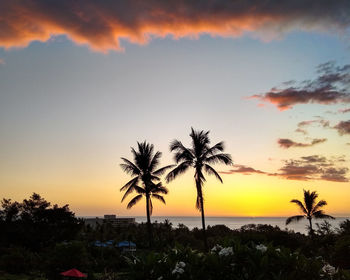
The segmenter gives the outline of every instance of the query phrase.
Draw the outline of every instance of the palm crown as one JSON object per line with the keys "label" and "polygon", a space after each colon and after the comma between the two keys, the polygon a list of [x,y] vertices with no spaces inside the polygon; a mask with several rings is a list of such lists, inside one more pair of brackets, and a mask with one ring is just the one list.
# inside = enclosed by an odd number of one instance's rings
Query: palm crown
{"label": "palm crown", "polygon": [[150,217],[153,211],[152,198],[159,200],[165,204],[165,200],[162,194],[167,194],[168,190],[160,181],[160,176],[165,173],[165,171],[174,165],[170,165],[157,169],[162,154],[158,151],[154,154],[154,146],[145,141],[141,143],[137,142],[138,146],[138,152],[134,148],[130,148],[134,158],[133,162],[125,158],[121,158],[124,162],[119,166],[127,173],[134,177],[119,190],[125,192],[121,200],[124,201],[128,195],[135,191],[138,194],[128,202],[127,208],[129,209],[133,207],[136,203],[140,201],[143,196],[146,198],[146,204],[147,224],[151,233],[150,224]]}
{"label": "palm crown", "polygon": [[171,171],[170,171],[166,177],[166,181],[169,182],[185,172],[190,168],[194,168],[195,173],[194,175],[197,191],[196,208],[202,213],[202,224],[204,235],[205,248],[207,246],[205,232],[204,207],[202,187],[206,179],[205,180],[204,172],[209,175],[213,175],[222,183],[222,179],[216,170],[210,164],[221,163],[228,165],[233,163],[230,154],[222,153],[224,149],[224,143],[220,142],[211,147],[209,137],[209,131],[195,131],[192,127],[190,135],[192,142],[191,148],[186,148],[180,141],[174,140],[170,145],[170,151],[175,152],[174,157],[177,166]]}
{"label": "palm crown", "polygon": [[[176,140],[173,141],[170,146],[170,150],[175,152],[174,158],[177,165],[166,177],[167,183],[173,180],[179,175],[187,171],[191,167],[195,169],[195,173],[196,187],[198,192],[202,194],[202,187],[205,181],[203,170],[210,175],[214,175],[220,182],[224,182],[218,173],[210,164],[223,163],[227,165],[232,164],[231,156],[228,154],[221,153],[224,149],[224,143],[220,142],[211,147],[209,146],[210,142],[208,135],[209,131],[205,132],[203,131],[196,131],[191,127],[192,148],[186,148],[180,141]],[[200,210],[199,198],[197,197],[196,207]]]}
{"label": "palm crown", "polygon": [[318,195],[316,191],[311,192],[308,190],[304,190],[304,203],[296,199],[291,200],[291,203],[295,203],[298,206],[302,213],[302,215],[298,215],[289,217],[286,221],[286,225],[287,225],[292,222],[296,222],[304,218],[309,219],[310,229],[311,234],[313,232],[312,225],[312,221],[311,223],[312,218],[319,219],[334,219],[334,217],[325,214],[323,210],[320,209],[326,205],[328,204],[325,200],[321,200],[316,203],[316,198],[317,200]]}

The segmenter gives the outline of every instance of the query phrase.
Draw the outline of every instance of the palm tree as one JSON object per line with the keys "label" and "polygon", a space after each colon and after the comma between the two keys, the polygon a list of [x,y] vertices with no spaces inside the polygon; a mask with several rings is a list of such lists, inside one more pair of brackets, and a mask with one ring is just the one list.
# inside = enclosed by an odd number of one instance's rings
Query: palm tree
{"label": "palm tree", "polygon": [[296,199],[291,200],[291,203],[294,203],[298,206],[302,213],[302,215],[298,215],[289,217],[286,221],[286,225],[287,225],[292,222],[297,222],[302,219],[305,218],[309,221],[309,226],[310,234],[314,233],[312,226],[312,218],[319,219],[336,219],[330,215],[326,215],[323,210],[320,209],[328,203],[324,200],[320,200],[320,201],[316,203],[316,198],[317,200],[318,195],[316,191],[311,192],[308,190],[303,190],[304,194],[304,203]]}
{"label": "palm tree", "polygon": [[186,148],[180,141],[174,140],[170,145],[170,151],[175,152],[174,159],[177,165],[174,169],[170,171],[166,177],[166,181],[169,182],[173,180],[185,172],[190,168],[194,168],[194,176],[197,193],[196,207],[201,213],[204,245],[206,250],[208,250],[207,240],[206,237],[203,192],[202,188],[206,179],[205,178],[203,172],[207,173],[209,175],[213,175],[222,183],[223,183],[222,179],[215,169],[209,164],[222,163],[229,165],[233,163],[230,155],[222,153],[224,149],[224,143],[220,142],[211,147],[209,146],[210,142],[208,135],[210,131],[195,131],[192,127],[190,135],[192,141],[192,145],[190,148]]}
{"label": "palm tree", "polygon": [[165,171],[174,165],[170,165],[157,169],[156,169],[159,164],[159,161],[162,154],[158,151],[154,154],[154,146],[145,141],[141,143],[137,142],[138,148],[138,152],[134,148],[130,148],[134,158],[133,162],[125,158],[121,158],[124,163],[120,164],[121,168],[127,173],[134,177],[122,187],[119,191],[125,191],[121,201],[123,202],[128,195],[134,191],[138,194],[128,202],[127,209],[131,208],[141,200],[143,196],[146,198],[146,205],[147,225],[150,243],[152,246],[152,232],[150,216],[152,215],[153,206],[152,203],[152,198],[159,200],[165,204],[164,197],[160,194],[167,194],[168,190],[160,181],[159,175],[160,176],[165,173]]}

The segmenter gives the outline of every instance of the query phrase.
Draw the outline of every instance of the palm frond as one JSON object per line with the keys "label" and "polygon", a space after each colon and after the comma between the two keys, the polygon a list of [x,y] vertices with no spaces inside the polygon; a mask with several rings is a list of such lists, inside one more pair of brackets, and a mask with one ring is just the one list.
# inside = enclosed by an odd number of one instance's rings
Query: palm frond
{"label": "palm frond", "polygon": [[133,175],[133,176],[138,175],[141,173],[140,169],[133,163],[127,159],[125,158],[120,158],[125,162],[121,164],[120,163],[121,168],[127,173]]}
{"label": "palm frond", "polygon": [[164,174],[165,172],[166,171],[171,168],[175,167],[175,165],[168,165],[166,166],[161,168],[153,172],[153,175],[160,176]]}
{"label": "palm frond", "polygon": [[136,196],[128,203],[127,208],[128,209],[132,208],[142,197],[142,195],[138,195]]}
{"label": "palm frond", "polygon": [[161,201],[162,203],[166,204],[165,199],[164,200],[163,196],[156,194],[152,194],[152,197],[157,199]]}
{"label": "palm frond", "polygon": [[150,191],[154,194],[160,193],[165,194],[169,193],[168,192],[168,189],[167,188],[163,186],[158,186],[160,187],[155,188]]}
{"label": "palm frond", "polygon": [[223,180],[222,179],[215,169],[210,166],[211,165],[205,164],[204,166],[205,170],[209,175],[214,175],[222,184],[223,182]]}
{"label": "palm frond", "polygon": [[150,179],[153,180],[160,181],[161,180],[160,177],[152,175],[150,175]]}
{"label": "palm frond", "polygon": [[287,218],[286,223],[286,225],[290,224],[292,222],[297,222],[305,217],[304,215],[298,215],[294,216]]}
{"label": "palm frond", "polygon": [[183,145],[181,141],[174,139],[176,140],[173,140],[170,144],[170,150],[171,152],[175,151],[180,152],[187,150],[187,148]]}
{"label": "palm frond", "polygon": [[304,206],[302,202],[296,199],[294,199],[289,202],[294,203],[298,205],[300,209],[304,214],[308,214],[308,212]]}
{"label": "palm frond", "polygon": [[323,210],[318,210],[320,211],[317,211],[313,213],[313,217],[315,217],[317,219],[335,219],[334,217],[329,215],[325,214]]}
{"label": "palm frond", "polygon": [[151,161],[149,166],[149,170],[152,172],[159,164],[160,158],[162,154],[161,152],[157,151],[153,157]]}
{"label": "palm frond", "polygon": [[124,194],[122,198],[121,202],[123,202],[127,196],[135,190],[135,185],[133,185],[129,186],[129,187]]}
{"label": "palm frond", "polygon": [[137,186],[134,187],[134,188],[137,193],[140,194],[146,194],[146,190],[144,188]]}
{"label": "palm frond", "polygon": [[138,146],[138,152],[136,151],[132,148],[131,150],[134,155],[134,160],[137,166],[145,173],[150,170],[149,169],[151,161],[153,157],[153,151],[154,147],[153,144],[150,144],[145,141],[143,142],[137,142]]}
{"label": "palm frond", "polygon": [[324,206],[328,204],[327,203],[325,200],[320,200],[314,207],[312,210],[312,214],[313,213],[317,211]]}
{"label": "palm frond", "polygon": [[218,152],[223,152],[224,148],[224,142],[222,141],[218,143],[211,147],[206,151],[205,156],[213,155],[217,153]]}
{"label": "palm frond", "polygon": [[205,163],[206,162],[210,164],[211,163],[215,164],[216,163],[221,163],[226,165],[230,165],[234,163],[233,162],[230,154],[229,154],[219,153],[221,154],[216,154],[208,157],[208,158],[205,159]]}
{"label": "palm frond", "polygon": [[210,131],[206,131],[206,132],[202,130],[200,131],[195,131],[192,127],[191,130],[190,136],[192,139],[192,150],[196,158],[199,159],[202,155],[206,153],[209,148],[210,141],[208,136],[209,132]]}
{"label": "palm frond", "polygon": [[317,196],[318,198],[318,193],[317,195],[316,191],[311,192],[308,190],[304,190],[304,197],[305,207],[309,214],[310,213],[311,213],[316,201]]}
{"label": "palm frond", "polygon": [[191,149],[188,149],[188,150],[176,152],[174,155],[174,161],[177,163],[184,161],[193,161],[195,157],[192,152]]}
{"label": "palm frond", "polygon": [[138,183],[139,177],[136,177],[132,179],[128,182],[121,188],[120,187],[120,191],[122,191],[126,189],[127,188],[132,185],[136,185]]}
{"label": "palm frond", "polygon": [[168,183],[173,180],[178,176],[181,174],[182,174],[187,171],[187,169],[191,166],[191,162],[187,161],[185,161],[180,164],[167,174],[166,178],[166,182]]}

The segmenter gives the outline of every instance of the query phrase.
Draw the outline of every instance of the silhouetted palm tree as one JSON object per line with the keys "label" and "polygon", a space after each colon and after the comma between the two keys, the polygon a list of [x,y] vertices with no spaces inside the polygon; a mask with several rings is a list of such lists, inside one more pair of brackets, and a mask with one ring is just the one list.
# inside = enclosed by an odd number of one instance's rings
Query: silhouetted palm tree
{"label": "silhouetted palm tree", "polygon": [[153,240],[150,217],[152,213],[153,208],[152,203],[152,198],[158,199],[165,204],[164,197],[160,194],[167,194],[168,190],[160,181],[159,175],[160,176],[165,173],[165,171],[174,165],[170,165],[157,169],[156,169],[159,164],[159,161],[162,154],[158,151],[154,154],[154,146],[145,141],[141,143],[137,142],[138,146],[138,152],[134,148],[130,148],[134,158],[133,162],[125,158],[121,158],[124,163],[120,164],[121,168],[127,173],[134,177],[121,188],[120,191],[126,191],[121,201],[123,202],[126,197],[134,191],[138,194],[132,199],[131,199],[127,206],[128,210],[141,200],[143,196],[146,198],[146,204],[147,226],[151,245]]}
{"label": "silhouetted palm tree", "polygon": [[292,222],[297,222],[302,219],[305,218],[309,221],[309,224],[310,234],[313,234],[312,222],[312,218],[319,219],[336,219],[330,215],[326,215],[323,210],[320,209],[328,203],[324,200],[320,200],[320,201],[316,203],[316,198],[317,200],[318,195],[316,191],[311,192],[308,190],[303,190],[304,194],[304,203],[296,199],[291,200],[291,203],[293,203],[297,204],[302,213],[302,215],[298,215],[289,217],[286,221],[286,225],[287,225]]}
{"label": "silhouetted palm tree", "polygon": [[192,127],[190,135],[192,142],[192,148],[186,148],[180,141],[176,140],[173,141],[170,146],[170,151],[175,153],[174,158],[177,165],[172,171],[170,171],[166,177],[167,183],[173,180],[181,174],[185,172],[190,168],[194,168],[194,176],[197,193],[196,208],[201,212],[204,244],[206,251],[208,248],[206,234],[203,194],[202,188],[205,181],[204,172],[210,175],[214,175],[221,183],[223,182],[220,176],[214,168],[209,164],[222,163],[229,165],[233,163],[230,155],[222,153],[224,149],[224,143],[220,142],[211,147],[209,146],[210,142],[208,135],[210,131],[195,131]]}

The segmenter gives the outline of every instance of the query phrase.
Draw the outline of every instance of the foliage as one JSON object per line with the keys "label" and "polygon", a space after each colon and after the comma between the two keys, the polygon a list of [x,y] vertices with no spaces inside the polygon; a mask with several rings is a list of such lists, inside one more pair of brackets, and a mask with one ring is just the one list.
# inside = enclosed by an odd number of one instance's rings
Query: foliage
{"label": "foliage", "polygon": [[34,266],[40,261],[37,254],[33,253],[26,249],[21,247],[10,247],[8,248],[2,248],[0,256],[0,270],[4,270],[10,273],[27,273],[33,270],[39,269]]}
{"label": "foliage", "polygon": [[71,242],[65,242],[57,244],[54,248],[46,251],[45,256],[45,270],[50,279],[55,279],[59,274],[61,272],[68,270],[72,268],[77,268],[83,271],[87,271],[89,267],[89,263],[88,256],[86,248],[82,242],[76,241]]}
{"label": "foliage", "polygon": [[54,205],[53,206],[38,194],[34,193],[29,199],[24,199],[22,203],[17,202],[13,202],[9,199],[3,199],[1,202],[2,209],[0,211],[0,226],[4,230],[0,231],[1,243],[6,244],[12,244],[17,246],[21,246],[35,250],[45,247],[51,244],[65,240],[73,239],[77,235],[81,228],[81,223],[69,209],[68,205],[61,207]]}
{"label": "foliage", "polygon": [[285,248],[279,248],[270,246],[251,244],[245,245],[238,242],[231,242],[226,248],[218,245],[213,248],[210,253],[204,253],[193,250],[188,247],[176,248],[163,253],[150,253],[145,255],[128,258],[129,270],[129,279],[139,280],[144,279],[220,279],[258,279],[262,280],[279,279],[287,280],[302,279],[350,279],[350,275],[341,270],[338,270],[316,258],[308,258],[297,251],[295,252]]}

